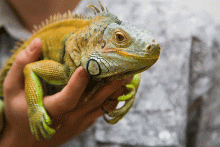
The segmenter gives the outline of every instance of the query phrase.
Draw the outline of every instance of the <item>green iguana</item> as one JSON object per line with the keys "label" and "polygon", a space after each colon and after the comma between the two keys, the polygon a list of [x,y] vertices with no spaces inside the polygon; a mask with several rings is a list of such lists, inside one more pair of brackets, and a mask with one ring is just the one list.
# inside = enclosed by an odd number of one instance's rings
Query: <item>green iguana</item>
{"label": "green iguana", "polygon": [[[108,12],[99,1],[101,9],[100,11],[95,5],[88,5],[94,10],[95,15],[92,17],[83,16],[79,14],[73,14],[69,11],[63,15],[58,14],[48,19],[37,28],[31,37],[22,44],[9,59],[1,70],[0,73],[0,96],[3,97],[3,82],[17,54],[28,46],[34,38],[39,37],[42,41],[42,58],[35,62],[27,64],[24,69],[25,85],[25,93],[28,106],[28,112],[30,127],[32,134],[36,136],[38,140],[49,139],[55,134],[55,130],[50,127],[51,121],[43,105],[43,96],[56,93],[64,87],[78,66],[83,66],[86,71],[92,76],[92,81],[97,83],[89,93],[94,93],[107,80],[113,80],[122,79],[129,76],[134,75],[132,82],[126,86],[129,92],[128,94],[121,96],[116,100],[121,101],[125,101],[124,107],[109,112],[103,110],[114,119],[110,120],[104,119],[111,124],[117,123],[128,112],[132,105],[139,85],[140,77],[139,73],[148,69],[158,60],[160,53],[160,47],[158,43],[156,43],[149,31],[145,29],[139,29],[121,21],[114,15]],[[51,91],[44,91],[46,84],[46,88],[50,86],[58,87],[59,90]],[[88,100],[90,94],[88,94],[87,98]],[[1,103],[1,107],[3,108],[3,103]]]}

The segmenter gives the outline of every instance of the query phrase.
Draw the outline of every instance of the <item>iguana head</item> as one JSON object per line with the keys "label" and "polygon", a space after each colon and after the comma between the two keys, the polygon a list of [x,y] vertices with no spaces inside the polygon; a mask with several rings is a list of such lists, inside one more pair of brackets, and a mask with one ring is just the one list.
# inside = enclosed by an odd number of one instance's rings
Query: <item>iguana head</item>
{"label": "iguana head", "polygon": [[[156,43],[150,32],[146,29],[141,29],[126,23],[123,23],[114,15],[105,10],[101,3],[99,2],[101,7],[102,13],[98,8],[93,5],[88,5],[95,11],[94,22],[95,26],[103,29],[99,29],[99,36],[91,38],[95,38],[89,40],[95,45],[88,45],[87,53],[86,58],[83,58],[82,64],[87,71],[96,78],[115,77],[122,77],[139,73],[150,68],[158,60],[160,53],[160,44]],[[96,27],[94,30],[98,30]]]}
{"label": "iguana head", "polygon": [[86,65],[86,69],[89,73],[97,78],[114,77],[125,75],[130,75],[138,73],[148,69],[158,60],[160,53],[160,44],[156,43],[151,34],[148,30],[144,29],[140,29],[128,24],[124,23],[110,23],[105,30],[102,38],[97,45],[95,49],[88,56]]}

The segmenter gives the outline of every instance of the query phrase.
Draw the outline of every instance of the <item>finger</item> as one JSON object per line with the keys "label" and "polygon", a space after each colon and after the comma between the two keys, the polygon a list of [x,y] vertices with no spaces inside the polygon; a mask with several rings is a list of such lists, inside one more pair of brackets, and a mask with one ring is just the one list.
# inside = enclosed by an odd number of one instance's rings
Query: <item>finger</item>
{"label": "finger", "polygon": [[4,85],[4,89],[6,93],[9,92],[16,92],[16,91],[24,88],[24,81],[23,70],[25,66],[27,64],[37,60],[40,56],[41,54],[42,44],[40,39],[39,38],[35,38],[27,48],[18,53],[13,63],[11,68],[8,73],[5,79]]}
{"label": "finger", "polygon": [[116,99],[120,96],[127,93],[127,89],[123,86],[124,87],[120,87],[119,89],[109,96],[109,97],[102,105],[103,114],[104,114],[104,110],[109,111],[115,110],[118,104],[119,103]]}
{"label": "finger", "polygon": [[84,104],[85,112],[87,112],[98,106],[102,105],[104,101],[108,98],[115,92],[119,89],[120,89],[120,87],[126,83],[127,79],[123,79],[125,80],[121,80],[113,81],[104,85],[104,87],[97,91],[92,98],[88,100],[88,102]]}
{"label": "finger", "polygon": [[[77,121],[82,120],[82,124],[85,124],[82,126],[87,126],[85,125],[90,123],[88,122],[92,122],[99,117],[105,114],[103,111],[102,107],[100,106],[97,107],[90,111],[84,114],[80,114],[82,115],[80,117],[79,115]],[[69,123],[73,123],[70,125],[74,125],[75,121],[71,121],[71,120],[75,120],[77,116],[75,114],[77,113],[72,113],[74,112],[66,114],[63,118],[66,120],[63,121],[62,119],[62,123],[64,124]],[[106,100],[103,105],[103,106],[109,110],[111,110],[115,109],[118,103],[119,102],[114,101]]]}
{"label": "finger", "polygon": [[127,93],[128,92],[125,86],[126,85],[128,84],[128,80],[126,80],[126,82],[122,85],[124,86],[122,86],[108,97],[108,99],[112,100],[116,100],[117,102],[117,98],[122,95]]}
{"label": "finger", "polygon": [[76,118],[87,113],[88,112],[99,106],[101,106],[106,99],[119,88],[121,87],[126,80],[116,80],[118,81],[113,81],[106,84],[97,91],[87,102],[84,102],[79,105],[77,105],[75,109],[71,112],[74,117]]}
{"label": "finger", "polygon": [[[91,122],[88,118],[87,120],[87,116],[83,116],[77,119],[74,118],[74,121],[70,121],[67,119],[63,119],[62,122],[64,122],[60,124],[60,127],[58,131],[53,137],[51,140],[51,141],[62,142],[66,141],[69,138],[75,137],[84,131],[92,125],[95,121],[96,120],[91,120]],[[51,145],[54,146],[56,145]],[[100,113],[99,111],[98,113]],[[95,114],[97,114],[96,112]]]}
{"label": "finger", "polygon": [[46,108],[49,112],[51,115],[55,116],[60,115],[64,113],[68,112],[74,109],[79,100],[83,93],[86,87],[89,80],[89,74],[85,71],[83,67],[82,66],[78,68],[77,69],[72,76],[67,84],[62,91],[54,95],[45,97],[44,102]]}
{"label": "finger", "polygon": [[[82,104],[78,110],[77,109],[64,114],[61,118],[58,118],[58,120],[54,120],[57,122],[54,122],[55,126],[55,127],[61,123],[62,121],[62,124],[65,124],[65,126],[70,123],[74,124],[76,120],[82,119],[83,116],[85,118],[84,122],[87,122],[92,121],[104,114],[104,112],[102,108],[102,105],[106,110],[110,111],[116,108],[116,107],[118,103],[117,101],[108,100],[104,100],[106,101],[101,105],[95,108],[94,105],[89,112],[84,111],[82,111],[87,109],[85,108],[89,108],[85,104],[83,108]],[[113,99],[115,99],[124,93],[125,93],[126,90],[125,87],[120,87],[120,88],[109,96]],[[114,87],[115,84],[118,85],[116,84],[121,81],[119,81],[117,82],[113,82],[106,85],[106,87],[102,90],[104,90],[109,87],[109,85],[113,84],[112,86]],[[124,84],[125,84],[131,79],[129,78],[128,78],[124,80]],[[120,84],[123,84],[123,80],[122,83]],[[119,84],[118,86],[120,86]],[[115,88],[117,88],[116,86]]]}
{"label": "finger", "polygon": [[[118,103],[117,101],[113,101],[109,99],[108,99],[106,100],[105,100],[103,104],[95,108],[94,108],[88,112],[87,111],[86,115],[89,116],[89,120],[90,118],[94,118],[96,115],[96,118],[104,114],[104,112],[102,108],[103,107],[108,111],[114,110],[116,107]],[[86,112],[80,111],[75,110],[71,112],[70,112],[65,115],[66,120],[63,122],[68,121],[69,123],[69,120],[73,120],[78,117],[84,116]],[[113,99],[115,99],[124,93],[127,90],[123,87],[120,87],[118,90],[109,96],[110,97]],[[85,106],[81,108],[81,110],[85,110],[86,108],[86,106]],[[98,110],[100,110],[95,113],[93,112],[97,110]]]}
{"label": "finger", "polygon": [[[77,119],[77,123],[78,121],[80,122],[78,126],[75,130],[77,134],[78,134],[84,131],[88,128],[95,122],[96,118],[97,118],[103,115],[103,111],[99,108],[100,109],[95,109],[92,111],[86,114],[83,114],[85,115],[80,117]],[[70,123],[71,126],[75,126],[75,125],[74,121],[71,125]],[[71,120],[73,120],[72,117]]]}
{"label": "finger", "polygon": [[97,118],[103,115],[105,113],[103,112],[101,107],[98,107],[94,109],[87,113],[85,113],[77,117],[74,117],[76,116],[72,113],[66,113],[63,118],[62,121],[62,125],[67,126],[75,126],[76,123],[80,122],[80,125],[84,124],[83,126],[85,126],[85,124],[90,124],[88,123],[90,122],[94,122],[96,118]]}

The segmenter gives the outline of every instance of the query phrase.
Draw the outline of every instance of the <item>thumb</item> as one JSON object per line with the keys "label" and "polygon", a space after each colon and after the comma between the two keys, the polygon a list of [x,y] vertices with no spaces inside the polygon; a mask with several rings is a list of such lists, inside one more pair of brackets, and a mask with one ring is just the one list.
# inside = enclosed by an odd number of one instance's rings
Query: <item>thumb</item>
{"label": "thumb", "polygon": [[40,56],[41,54],[42,44],[40,39],[39,38],[35,38],[27,48],[18,53],[13,64],[6,77],[4,83],[4,94],[11,94],[12,92],[16,92],[24,88],[24,79],[23,70],[25,66],[27,64],[37,60]]}

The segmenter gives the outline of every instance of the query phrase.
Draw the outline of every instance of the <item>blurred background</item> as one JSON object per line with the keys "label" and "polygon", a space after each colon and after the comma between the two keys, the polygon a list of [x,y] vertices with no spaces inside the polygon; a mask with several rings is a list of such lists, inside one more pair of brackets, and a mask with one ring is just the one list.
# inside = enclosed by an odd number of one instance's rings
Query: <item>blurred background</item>
{"label": "blurred background", "polygon": [[[150,30],[157,41],[161,46],[161,55],[157,63],[148,70],[142,73],[141,84],[134,105],[126,116],[115,125],[109,125],[100,117],[95,124],[84,133],[64,144],[62,147],[132,147],[165,146],[169,147],[173,146],[182,147],[220,147],[220,61],[220,1],[189,1],[185,0],[179,1],[175,0],[171,1],[153,0],[100,0],[105,7],[106,5],[110,13],[117,15],[120,20],[131,23],[136,26]],[[6,16],[11,15],[16,18],[13,14],[6,14],[10,8],[8,6],[1,9],[0,13],[2,17],[0,21],[5,31],[12,35],[11,39],[26,38],[30,35],[23,26],[7,19]],[[72,10],[76,13],[93,15],[93,11],[85,6],[89,4],[93,4],[99,7],[98,0],[81,0],[79,3],[72,0],[73,6]],[[0,54],[6,54],[7,51],[1,49]],[[5,42],[1,37],[0,43]],[[31,27],[26,25],[26,28],[31,29]],[[54,13],[52,10],[46,13]],[[58,8],[62,4],[55,6]],[[9,24],[8,28],[5,24]],[[5,59],[1,58],[1,62]]]}

